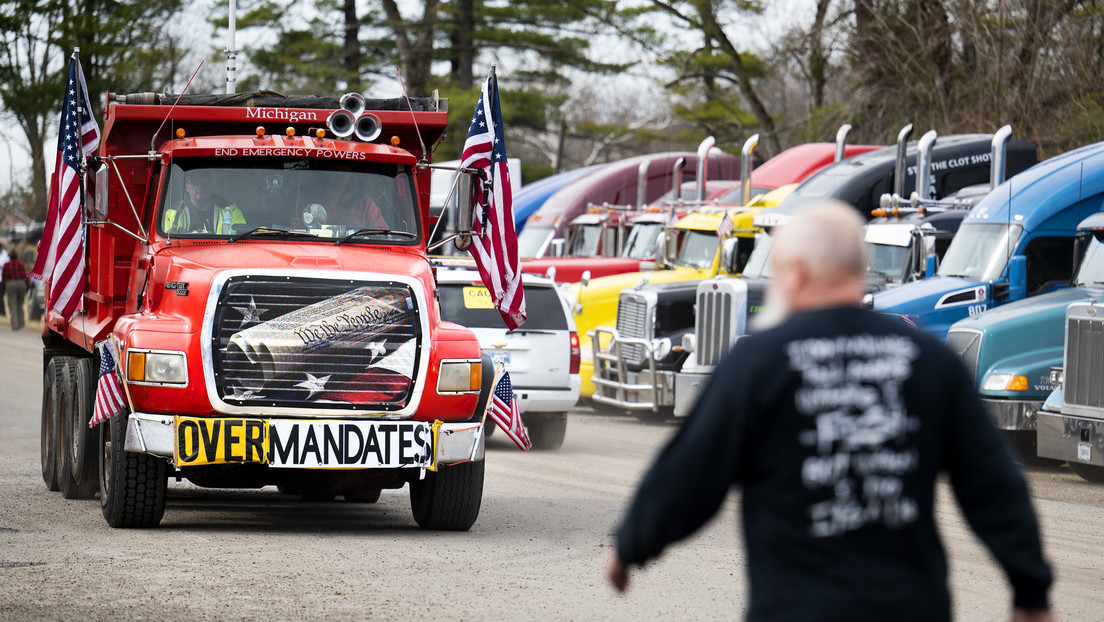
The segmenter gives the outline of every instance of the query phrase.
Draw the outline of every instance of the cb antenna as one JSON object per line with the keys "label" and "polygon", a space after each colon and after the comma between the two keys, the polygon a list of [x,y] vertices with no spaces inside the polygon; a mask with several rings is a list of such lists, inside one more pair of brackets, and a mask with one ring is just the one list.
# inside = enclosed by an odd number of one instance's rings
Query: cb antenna
{"label": "cb antenna", "polygon": [[419,159],[419,164],[425,164],[427,161],[427,153],[424,141],[418,127],[416,116],[412,107],[408,93],[400,70],[398,66],[395,66],[396,72],[399,79],[402,90],[410,111],[417,136],[418,137],[421,149],[421,155]]}

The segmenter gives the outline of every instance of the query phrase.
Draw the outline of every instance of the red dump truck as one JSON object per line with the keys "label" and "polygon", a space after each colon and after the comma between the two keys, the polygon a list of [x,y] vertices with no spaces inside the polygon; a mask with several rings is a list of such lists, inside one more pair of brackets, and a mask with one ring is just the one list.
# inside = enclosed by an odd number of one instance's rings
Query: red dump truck
{"label": "red dump truck", "polygon": [[[427,259],[430,178],[425,145],[435,145],[446,128],[447,100],[424,98],[364,101],[362,96],[294,98],[260,94],[182,96],[148,94],[108,95],[102,144],[85,173],[87,281],[82,310],[68,319],[50,311],[43,332],[45,369],[41,451],[44,481],[70,498],[100,497],[104,517],[112,527],[151,527],[162,521],[169,477],[215,488],[276,486],[310,500],[376,501],[381,490],[408,487],[414,518],[423,529],[467,530],[475,522],[481,503],[484,471],[483,418],[495,373],[472,331],[441,319],[434,271]],[[117,359],[127,406],[123,413],[92,429],[88,424],[106,351]],[[460,210],[471,213],[471,192],[461,192]]]}

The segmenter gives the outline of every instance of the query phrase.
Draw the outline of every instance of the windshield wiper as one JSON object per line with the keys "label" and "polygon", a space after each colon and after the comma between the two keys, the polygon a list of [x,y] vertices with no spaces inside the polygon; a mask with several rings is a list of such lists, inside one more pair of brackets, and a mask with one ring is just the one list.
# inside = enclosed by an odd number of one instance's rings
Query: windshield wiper
{"label": "windshield wiper", "polygon": [[263,226],[258,226],[236,235],[228,239],[228,243],[232,243],[255,234],[272,234],[295,235],[301,235],[315,237],[314,234],[300,231],[291,231],[282,228]]}
{"label": "windshield wiper", "polygon": [[395,235],[412,239],[417,239],[417,234],[404,231],[395,231],[386,229],[372,228],[367,228],[363,229],[359,229],[348,234],[333,244],[336,246],[341,245],[358,236],[365,235]]}

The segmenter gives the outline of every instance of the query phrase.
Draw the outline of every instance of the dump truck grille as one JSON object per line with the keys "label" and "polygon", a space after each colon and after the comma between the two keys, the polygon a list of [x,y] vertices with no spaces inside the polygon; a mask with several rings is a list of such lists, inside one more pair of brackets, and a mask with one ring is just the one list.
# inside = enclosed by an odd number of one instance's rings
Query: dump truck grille
{"label": "dump truck grille", "polygon": [[252,406],[265,405],[314,409],[399,410],[407,404],[413,394],[422,336],[417,299],[411,287],[404,283],[326,279],[299,277],[243,276],[228,278],[221,291],[212,319],[212,346],[215,387],[220,398],[227,403]]}
{"label": "dump truck grille", "polygon": [[1067,322],[1067,343],[1064,378],[1063,397],[1064,403],[1095,408],[1104,408],[1104,383],[1100,382],[1104,374],[1104,321],[1079,317],[1070,317]]}
{"label": "dump truck grille", "polygon": [[[649,321],[650,311],[648,301],[645,297],[635,292],[622,292],[619,297],[617,314],[616,327],[619,335],[623,337],[645,339],[652,339],[652,329]],[[646,350],[643,345],[635,344],[623,344],[620,351],[625,362],[631,365],[641,365],[645,364]]]}
{"label": "dump truck grille", "polygon": [[948,332],[946,340],[946,345],[959,355],[972,377],[977,381],[977,367],[982,337],[982,333],[974,331],[957,331],[953,330]]}

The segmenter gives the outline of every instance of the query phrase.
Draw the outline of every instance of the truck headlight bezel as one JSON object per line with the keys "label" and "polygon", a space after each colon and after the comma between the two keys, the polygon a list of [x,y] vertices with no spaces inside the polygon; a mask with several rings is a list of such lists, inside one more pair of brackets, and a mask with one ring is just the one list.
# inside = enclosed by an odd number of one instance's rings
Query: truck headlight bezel
{"label": "truck headlight bezel", "polygon": [[482,381],[482,361],[478,359],[461,359],[459,360],[442,360],[439,365],[437,377],[437,393],[442,394],[476,393],[480,392]]}
{"label": "truck headlight bezel", "polygon": [[142,349],[128,349],[127,354],[126,379],[128,383],[139,385],[184,387],[188,386],[188,367],[186,353],[179,351],[156,350]]}
{"label": "truck headlight bezel", "polygon": [[982,391],[1027,391],[1029,387],[1028,377],[1021,375],[1003,373],[987,375],[982,387]]}

